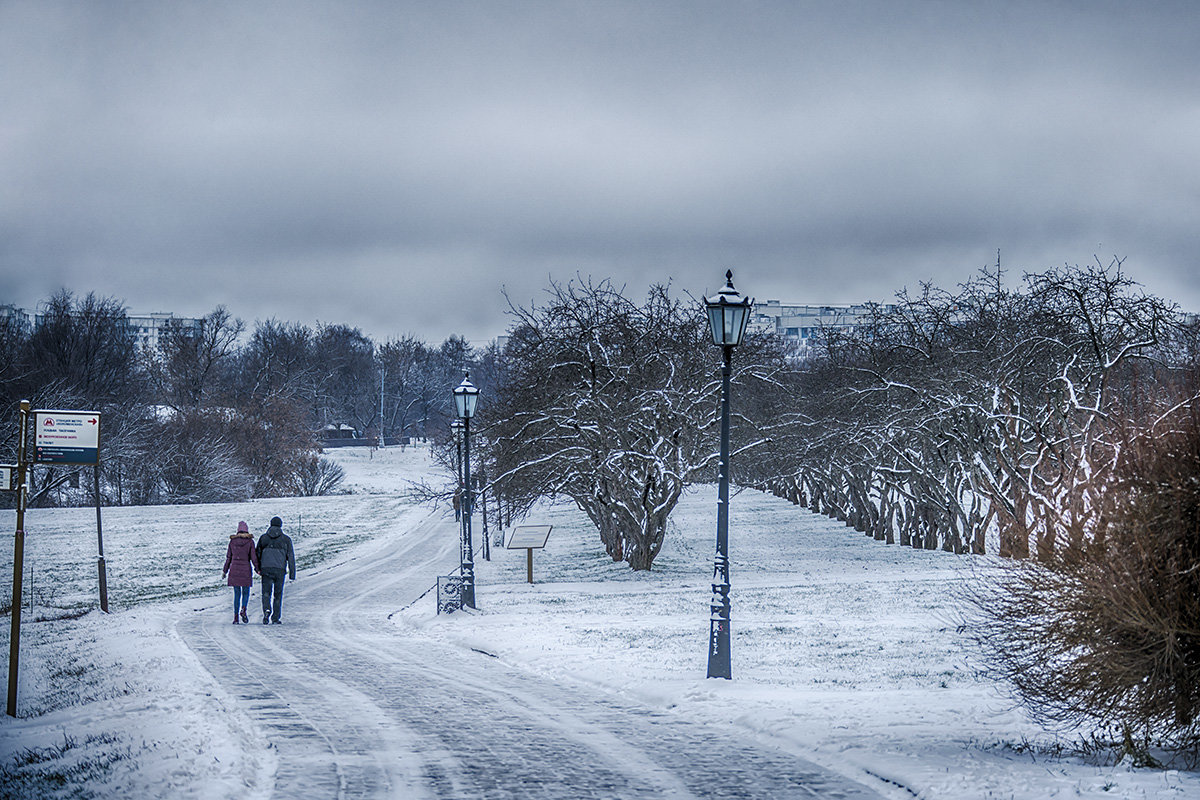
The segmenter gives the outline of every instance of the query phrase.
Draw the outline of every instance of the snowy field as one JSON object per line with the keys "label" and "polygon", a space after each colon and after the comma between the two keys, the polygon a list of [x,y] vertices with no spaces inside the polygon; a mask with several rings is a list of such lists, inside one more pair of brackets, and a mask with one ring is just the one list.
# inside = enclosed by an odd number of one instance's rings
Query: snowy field
{"label": "snowy field", "polygon": [[[525,552],[494,548],[490,563],[477,556],[478,612],[436,616],[432,594],[392,616],[399,631],[481,650],[546,677],[578,680],[691,719],[733,719],[747,731],[899,798],[1200,798],[1200,773],[1095,763],[1075,752],[1080,733],[1056,736],[1032,726],[995,688],[973,672],[958,631],[957,589],[981,560],[887,546],[777,499],[749,491],[736,494],[731,507],[734,681],[704,679],[716,490],[700,486],[683,499],[653,573],[637,574],[608,560],[584,517],[568,505],[546,506],[527,520],[555,525],[546,550],[535,552],[534,585],[526,585]],[[405,481],[428,474],[433,467],[425,450],[340,450],[330,454],[346,468],[351,495],[263,501],[236,505],[103,509],[112,614],[66,618],[96,605],[95,513],[92,509],[32,510],[27,518],[25,623],[22,628],[20,718],[0,721],[0,785],[3,796],[260,798],[275,757],[255,733],[254,720],[232,704],[174,632],[174,622],[186,610],[225,614],[229,593],[219,576],[228,535],[243,518],[257,535],[277,513],[296,542],[301,581],[349,558],[369,539],[406,527],[427,513],[404,498]],[[0,569],[6,592],[11,583],[11,555],[4,555]],[[0,513],[3,531],[14,529],[14,514]],[[7,619],[0,634],[7,654]]]}

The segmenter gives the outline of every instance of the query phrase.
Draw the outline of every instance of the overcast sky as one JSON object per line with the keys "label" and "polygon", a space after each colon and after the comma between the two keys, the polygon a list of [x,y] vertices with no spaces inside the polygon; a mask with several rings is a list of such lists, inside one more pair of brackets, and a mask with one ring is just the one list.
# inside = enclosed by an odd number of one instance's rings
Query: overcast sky
{"label": "overcast sky", "polygon": [[550,278],[609,277],[640,295],[651,281],[698,294],[718,288],[728,267],[739,289],[760,299],[823,303],[882,300],[926,280],[951,287],[1001,257],[1013,283],[1026,271],[1124,258],[1126,271],[1149,291],[1200,311],[1200,2],[1001,2],[447,2],[0,2],[0,301],[32,308],[59,287],[122,299],[131,311],[200,316],[221,303],[241,318],[350,323],[379,340],[411,332],[433,343],[454,332],[482,342],[505,331],[503,286],[519,304],[538,298]]}

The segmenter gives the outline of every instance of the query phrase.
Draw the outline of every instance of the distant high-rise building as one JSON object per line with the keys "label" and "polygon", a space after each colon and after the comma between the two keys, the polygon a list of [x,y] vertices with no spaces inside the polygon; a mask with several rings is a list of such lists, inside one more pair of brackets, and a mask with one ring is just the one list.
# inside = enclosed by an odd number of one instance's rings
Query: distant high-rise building
{"label": "distant high-rise building", "polygon": [[752,330],[771,331],[798,348],[798,355],[807,356],[821,331],[833,328],[852,329],[863,322],[872,314],[892,307],[873,303],[866,303],[847,305],[816,305],[784,303],[778,300],[763,300],[755,303],[749,325]]}
{"label": "distant high-rise building", "polygon": [[177,317],[172,313],[166,312],[154,312],[147,314],[127,314],[127,321],[130,331],[134,336],[139,348],[148,348],[152,350],[157,350],[160,340],[160,336],[170,321],[174,320],[186,330],[198,332],[201,324],[201,319]]}
{"label": "distant high-rise building", "polygon": [[23,326],[28,326],[30,319],[29,314],[23,309],[10,304],[4,304],[0,306],[0,319],[11,319]]}
{"label": "distant high-rise building", "polygon": [[[139,349],[145,347],[156,350],[159,345],[161,334],[173,319],[187,331],[199,333],[202,320],[194,318],[178,317],[169,312],[153,312],[146,314],[126,314],[126,328],[133,336]],[[15,317],[19,319],[25,324],[29,324],[30,316],[25,310],[11,305],[0,305],[0,318]],[[39,326],[43,323],[44,315],[38,314],[33,317],[33,326]]]}

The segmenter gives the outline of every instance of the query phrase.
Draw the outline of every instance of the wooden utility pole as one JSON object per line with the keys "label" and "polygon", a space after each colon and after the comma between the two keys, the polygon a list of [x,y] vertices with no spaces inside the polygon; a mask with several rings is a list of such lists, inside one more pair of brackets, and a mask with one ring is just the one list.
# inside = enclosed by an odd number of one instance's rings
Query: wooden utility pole
{"label": "wooden utility pole", "polygon": [[14,541],[13,590],[8,681],[7,714],[15,718],[17,714],[20,627],[24,545],[24,518],[27,499],[27,476],[26,453],[28,418],[31,405],[29,400],[21,400],[19,408],[19,428],[17,454],[17,489],[16,528]]}

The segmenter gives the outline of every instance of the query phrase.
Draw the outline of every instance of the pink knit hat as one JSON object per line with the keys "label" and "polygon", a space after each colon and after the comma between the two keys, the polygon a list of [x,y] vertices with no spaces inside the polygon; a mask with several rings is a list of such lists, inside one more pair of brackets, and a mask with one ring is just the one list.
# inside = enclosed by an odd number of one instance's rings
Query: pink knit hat
{"label": "pink knit hat", "polygon": [[240,533],[248,533],[249,529],[247,524],[245,521],[241,521],[238,523],[237,532]]}

